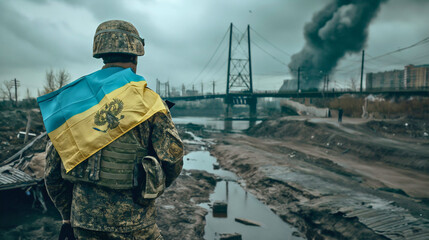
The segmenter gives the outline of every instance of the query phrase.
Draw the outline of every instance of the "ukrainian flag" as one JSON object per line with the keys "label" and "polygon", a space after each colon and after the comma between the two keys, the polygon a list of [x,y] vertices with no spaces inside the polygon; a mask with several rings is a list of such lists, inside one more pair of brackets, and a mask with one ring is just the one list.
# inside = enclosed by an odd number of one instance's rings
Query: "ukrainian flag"
{"label": "ukrainian flag", "polygon": [[52,93],[37,98],[41,111],[45,127],[52,142],[60,157],[67,172],[71,170],[86,159],[153,115],[160,111],[167,111],[159,95],[146,87],[147,83],[142,76],[137,75],[129,68],[112,67],[100,70],[77,80]]}

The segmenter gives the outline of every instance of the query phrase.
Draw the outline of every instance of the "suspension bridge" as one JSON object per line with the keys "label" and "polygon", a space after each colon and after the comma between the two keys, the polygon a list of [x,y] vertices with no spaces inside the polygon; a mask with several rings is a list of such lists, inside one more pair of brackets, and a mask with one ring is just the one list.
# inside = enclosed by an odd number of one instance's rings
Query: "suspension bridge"
{"label": "suspension bridge", "polygon": [[[283,91],[259,91],[254,89],[252,70],[251,43],[268,55],[274,60],[286,67],[286,63],[263,48],[258,44],[251,40],[251,31],[267,42],[271,46],[286,55],[292,56],[290,54],[277,47],[248,25],[244,34],[231,23],[221,42],[220,42],[215,51],[201,72],[197,75],[196,79],[198,79],[211,63],[217,64],[220,60],[219,56],[215,59],[216,54],[227,36],[229,37],[228,52],[227,60],[217,71],[221,70],[227,63],[226,84],[225,93],[215,93],[215,81],[212,82],[213,92],[204,94],[203,83],[201,81],[201,91],[199,92],[194,89],[194,83],[191,90],[186,91],[185,86],[182,84],[182,94],[171,94],[169,81],[162,84],[157,78],[156,90],[163,98],[172,101],[197,101],[207,99],[223,99],[226,106],[225,119],[232,119],[232,109],[234,105],[249,105],[249,120],[257,118],[256,106],[258,98],[336,98],[345,94],[359,94],[363,96],[371,94],[383,94],[391,96],[429,96],[429,88],[425,87],[400,89],[396,88],[368,89],[364,90],[362,86],[364,70],[364,52],[362,52],[362,59],[360,69],[360,88],[357,90],[343,89],[329,88],[329,75],[320,76],[323,81],[323,89],[302,89],[300,84],[302,76],[302,68],[296,69],[296,88]],[[369,60],[377,59],[391,54],[399,50],[393,52],[370,58]],[[418,42],[418,44],[425,44],[429,43],[429,38]],[[418,45],[415,44],[403,49],[407,49]],[[241,34],[234,34],[233,30]],[[164,91],[160,88],[164,86]]]}

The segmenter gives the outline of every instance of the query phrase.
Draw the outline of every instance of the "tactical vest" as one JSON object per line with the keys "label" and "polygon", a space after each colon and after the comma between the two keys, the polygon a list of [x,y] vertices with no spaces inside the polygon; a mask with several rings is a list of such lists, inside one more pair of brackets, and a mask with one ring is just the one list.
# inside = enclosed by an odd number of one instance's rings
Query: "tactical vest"
{"label": "tactical vest", "polygon": [[67,174],[63,166],[61,172],[63,179],[73,182],[86,182],[113,189],[124,190],[134,189],[138,188],[141,192],[142,197],[148,199],[155,198],[162,194],[165,188],[165,176],[160,164],[156,158],[147,155],[149,151],[141,146],[131,130],[78,165]]}

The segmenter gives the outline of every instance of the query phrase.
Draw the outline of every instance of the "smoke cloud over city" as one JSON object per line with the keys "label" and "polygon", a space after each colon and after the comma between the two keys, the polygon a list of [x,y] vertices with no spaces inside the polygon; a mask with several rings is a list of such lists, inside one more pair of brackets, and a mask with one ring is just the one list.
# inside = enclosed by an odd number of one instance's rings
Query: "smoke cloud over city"
{"label": "smoke cloud over city", "polygon": [[314,14],[311,22],[307,23],[304,28],[304,33],[306,44],[300,52],[293,55],[289,67],[292,74],[297,78],[298,72],[298,68],[300,68],[300,80],[302,89],[315,88],[319,87],[325,76],[333,71],[341,58],[347,54],[360,52],[365,46],[368,36],[368,27],[371,22],[376,16],[382,3],[388,0],[373,0],[369,1],[353,0],[334,0],[319,11]]}

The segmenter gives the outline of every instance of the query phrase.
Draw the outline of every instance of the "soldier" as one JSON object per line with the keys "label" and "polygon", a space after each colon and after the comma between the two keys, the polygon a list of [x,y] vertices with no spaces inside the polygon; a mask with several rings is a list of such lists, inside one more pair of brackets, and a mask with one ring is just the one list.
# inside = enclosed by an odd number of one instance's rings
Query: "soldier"
{"label": "soldier", "polygon": [[163,239],[155,221],[155,200],[180,174],[183,164],[183,144],[173,123],[168,108],[158,95],[146,87],[146,83],[141,76],[136,75],[137,57],[144,55],[144,40],[139,37],[139,33],[133,25],[125,21],[113,20],[99,24],[94,37],[93,57],[103,59],[104,65],[102,69],[79,79],[54,92],[38,98],[44,121],[50,140],[47,146],[47,152],[45,172],[45,182],[48,193],[62,217],[63,221],[60,235],[60,239],[111,239]]}

